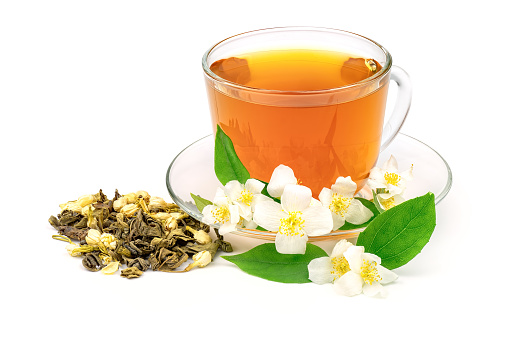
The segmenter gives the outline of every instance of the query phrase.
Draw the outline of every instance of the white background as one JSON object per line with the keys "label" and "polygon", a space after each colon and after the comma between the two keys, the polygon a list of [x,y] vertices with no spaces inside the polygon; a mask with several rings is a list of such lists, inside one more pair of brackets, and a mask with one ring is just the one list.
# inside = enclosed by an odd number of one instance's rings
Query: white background
{"label": "white background", "polygon": [[[471,2],[467,1],[263,1],[3,1],[0,5],[0,42],[1,256],[0,329],[10,337],[26,337],[46,334],[54,338],[175,337],[175,332],[193,337],[323,336],[420,337],[470,334],[482,337],[498,337],[505,332],[508,278],[506,197],[507,169],[507,116],[508,27],[505,13],[496,1]],[[141,189],[170,200],[164,183],[167,166],[182,148],[211,132],[201,66],[201,55],[216,41],[241,32],[267,27],[295,25],[328,27],[353,31],[379,42],[393,54],[394,62],[410,74],[413,85],[413,104],[402,131],[432,146],[449,162],[455,178],[451,192],[437,207],[437,225],[430,242],[412,262],[396,270],[400,280],[388,286],[389,296],[385,299],[360,296],[349,298],[336,295],[330,286],[281,284],[249,276],[219,257],[209,267],[184,274],[148,272],[139,279],[131,280],[85,271],[79,259],[68,257],[64,243],[51,239],[54,230],[46,220],[59,212],[58,204],[101,189],[111,197],[116,187],[122,194]],[[238,253],[257,245],[256,241],[229,235]]]}

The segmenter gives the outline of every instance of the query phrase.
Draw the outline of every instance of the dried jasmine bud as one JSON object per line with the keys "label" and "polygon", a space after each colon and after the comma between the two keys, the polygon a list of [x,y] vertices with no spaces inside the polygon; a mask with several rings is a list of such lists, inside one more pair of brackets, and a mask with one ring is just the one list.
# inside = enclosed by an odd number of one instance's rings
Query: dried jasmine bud
{"label": "dried jasmine bud", "polygon": [[83,252],[82,252],[78,250],[82,247],[81,246],[72,242],[65,246],[67,251],[71,256],[76,257],[81,256]]}
{"label": "dried jasmine bud", "polygon": [[97,200],[95,196],[90,194],[88,195],[84,195],[78,198],[79,199],[75,202],[82,207],[84,207],[91,204],[96,202]]}
{"label": "dried jasmine bud", "polygon": [[142,190],[135,192],[136,197],[140,197],[141,196],[147,204],[149,202],[151,197],[148,193],[148,192]]}
{"label": "dried jasmine bud", "polygon": [[172,218],[172,215],[169,213],[163,212],[159,212],[157,213],[151,214],[151,217],[155,219],[165,221],[170,218]]}
{"label": "dried jasmine bud", "polygon": [[98,245],[101,241],[101,232],[95,229],[90,229],[87,234],[87,235],[85,239],[88,245]]}
{"label": "dried jasmine bud", "polygon": [[121,271],[121,276],[129,279],[133,278],[137,278],[141,276],[143,273],[142,271],[135,267],[130,267]]}
{"label": "dried jasmine bud", "polygon": [[212,242],[212,240],[208,233],[204,232],[206,231],[200,230],[198,231],[188,226],[186,226],[186,230],[187,230],[192,233],[194,238],[197,243],[203,245],[203,244],[207,244]]}
{"label": "dried jasmine bud", "polygon": [[62,211],[67,210],[69,210],[81,214],[82,206],[75,201],[69,201],[68,203],[62,204],[59,205]]}
{"label": "dried jasmine bud", "polygon": [[164,223],[164,228],[166,233],[169,233],[176,229],[178,227],[178,223],[176,219],[172,217],[172,218],[166,220],[165,225]]}
{"label": "dried jasmine bud", "polygon": [[211,262],[212,258],[211,253],[208,251],[202,251],[197,253],[192,257],[194,261],[194,262],[187,266],[184,271],[188,271],[197,266],[200,268],[202,268],[206,266]]}
{"label": "dried jasmine bud", "polygon": [[167,209],[168,204],[162,198],[158,197],[151,197],[148,204],[148,208],[150,212],[155,211],[153,212],[163,211]]}
{"label": "dried jasmine bud", "polygon": [[115,237],[114,236],[114,235],[108,233],[104,233],[100,235],[100,240],[105,246],[105,247],[113,250],[116,248],[117,242]]}
{"label": "dried jasmine bud", "polygon": [[128,199],[125,197],[121,197],[119,198],[113,202],[113,209],[118,212],[120,212],[123,207],[128,204]]}
{"label": "dried jasmine bud", "polygon": [[138,211],[139,210],[139,206],[135,203],[130,203],[121,208],[120,212],[125,216],[129,218],[133,217]]}
{"label": "dried jasmine bud", "polygon": [[91,205],[87,205],[83,207],[80,213],[84,216],[88,216],[95,208]]}
{"label": "dried jasmine bud", "polygon": [[189,217],[190,216],[186,213],[177,212],[173,212],[169,214],[174,218],[175,218],[175,220],[179,221],[185,218]]}
{"label": "dried jasmine bud", "polygon": [[139,196],[134,193],[131,193],[121,196],[126,199],[127,204],[133,204],[137,202],[138,197]]}

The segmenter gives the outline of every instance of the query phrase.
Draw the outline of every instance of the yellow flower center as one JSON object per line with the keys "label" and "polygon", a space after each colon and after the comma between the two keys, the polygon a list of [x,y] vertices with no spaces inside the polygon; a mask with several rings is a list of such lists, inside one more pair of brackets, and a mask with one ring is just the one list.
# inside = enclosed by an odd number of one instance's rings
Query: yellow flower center
{"label": "yellow flower center", "polygon": [[387,210],[395,206],[395,201],[394,197],[391,197],[387,199],[379,199],[380,203],[385,210]]}
{"label": "yellow flower center", "polygon": [[365,260],[363,260],[363,263],[361,267],[361,271],[360,274],[366,284],[372,285],[373,282],[381,281],[381,278],[378,272],[377,267],[377,263],[373,261]]}
{"label": "yellow flower center", "polygon": [[348,262],[344,256],[340,256],[342,257],[335,257],[331,258],[332,266],[333,264],[333,269],[330,273],[335,276],[334,280],[341,277],[343,275],[349,271],[350,271],[350,267]]}
{"label": "yellow flower center", "polygon": [[244,203],[249,206],[251,205],[254,195],[249,191],[245,189],[241,192],[240,198],[238,200],[243,203]]}
{"label": "yellow flower center", "polygon": [[335,192],[332,196],[332,200],[329,206],[329,208],[332,212],[336,214],[340,214],[343,218],[344,217],[353,199],[354,198],[349,198],[343,197],[343,196],[336,193]]}
{"label": "yellow flower center", "polygon": [[289,236],[294,236],[298,235],[302,237],[304,234],[303,229],[304,219],[301,218],[302,212],[296,211],[298,212],[289,212],[288,218],[280,218],[281,224],[279,230],[280,233]]}
{"label": "yellow flower center", "polygon": [[212,212],[213,217],[215,218],[217,222],[222,223],[224,223],[228,221],[230,217],[228,206],[224,205],[214,209]]}
{"label": "yellow flower center", "polygon": [[384,178],[387,183],[395,186],[398,184],[401,178],[399,174],[387,172],[384,174]]}

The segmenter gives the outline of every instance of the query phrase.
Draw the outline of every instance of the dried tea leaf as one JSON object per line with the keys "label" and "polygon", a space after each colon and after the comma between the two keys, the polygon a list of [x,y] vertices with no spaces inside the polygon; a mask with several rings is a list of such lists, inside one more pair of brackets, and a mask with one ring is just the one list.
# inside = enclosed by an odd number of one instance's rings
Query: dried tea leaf
{"label": "dried tea leaf", "polygon": [[104,266],[100,257],[94,252],[92,253],[87,253],[84,257],[82,261],[83,266],[88,270],[94,272],[98,271],[104,267]]}
{"label": "dried tea leaf", "polygon": [[129,279],[141,277],[140,276],[144,273],[135,267],[130,267],[121,271],[121,277],[124,277]]}

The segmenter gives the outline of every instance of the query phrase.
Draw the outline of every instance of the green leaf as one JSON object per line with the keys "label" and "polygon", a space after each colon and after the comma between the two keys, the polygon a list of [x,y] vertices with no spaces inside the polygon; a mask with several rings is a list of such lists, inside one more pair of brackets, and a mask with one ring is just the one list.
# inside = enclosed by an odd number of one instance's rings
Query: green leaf
{"label": "green leaf", "polygon": [[367,227],[367,226],[376,216],[380,214],[380,213],[375,205],[372,201],[362,198],[354,198],[358,200],[373,213],[373,217],[364,223],[358,225],[347,222],[341,227],[340,226],[339,230],[349,230]]}
{"label": "green leaf", "polygon": [[316,258],[327,256],[326,252],[318,246],[308,243],[305,254],[282,254],[276,251],[275,243],[265,243],[254,248],[244,253],[230,256],[223,256],[221,257],[235,264],[242,270],[247,273],[267,280],[285,283],[307,283],[311,281],[308,278],[308,265],[310,261]]}
{"label": "green leaf", "polygon": [[200,195],[195,195],[192,193],[190,193],[190,194],[194,201],[199,211],[202,212],[204,207],[208,205],[212,205],[213,203],[210,201],[199,196]]}
{"label": "green leaf", "polygon": [[241,184],[245,184],[246,180],[250,178],[250,174],[239,159],[235,151],[232,141],[222,130],[218,124],[215,141],[214,158],[214,165],[215,173],[219,181],[224,185],[228,182],[234,180],[238,180]]}
{"label": "green leaf", "polygon": [[378,215],[358,237],[357,246],[364,246],[366,252],[374,254],[381,258],[383,266],[389,269],[397,268],[407,263],[417,255],[428,242],[434,230],[436,223],[435,201],[434,194],[430,192],[422,196],[404,202]]}

